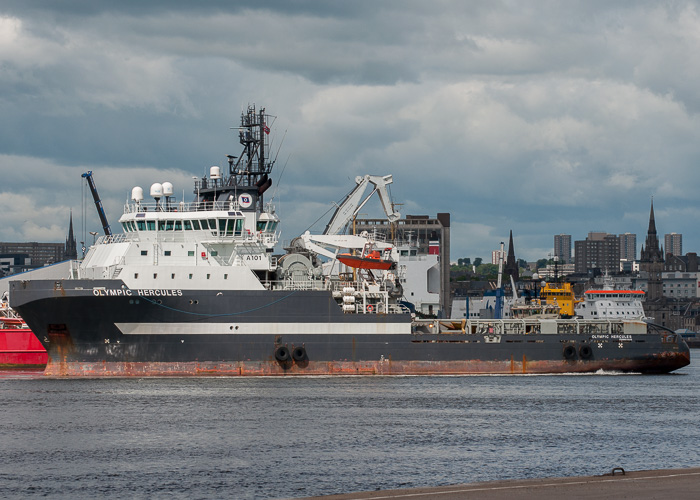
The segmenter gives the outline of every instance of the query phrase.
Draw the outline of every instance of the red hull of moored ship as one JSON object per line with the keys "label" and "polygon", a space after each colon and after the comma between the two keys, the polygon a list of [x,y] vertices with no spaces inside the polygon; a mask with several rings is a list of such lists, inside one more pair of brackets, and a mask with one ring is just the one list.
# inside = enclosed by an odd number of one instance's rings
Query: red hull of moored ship
{"label": "red hull of moored ship", "polygon": [[43,370],[48,362],[48,356],[46,350],[29,328],[0,328],[0,370],[14,369],[29,370]]}

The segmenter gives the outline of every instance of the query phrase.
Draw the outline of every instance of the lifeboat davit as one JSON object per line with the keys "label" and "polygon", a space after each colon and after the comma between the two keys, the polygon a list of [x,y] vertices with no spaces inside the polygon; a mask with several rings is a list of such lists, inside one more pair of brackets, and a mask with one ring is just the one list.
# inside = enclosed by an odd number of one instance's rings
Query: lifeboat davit
{"label": "lifeboat davit", "polygon": [[360,256],[348,254],[346,253],[337,255],[337,260],[350,267],[359,269],[386,270],[390,269],[395,261],[382,259],[380,254],[378,251],[374,251],[364,256]]}

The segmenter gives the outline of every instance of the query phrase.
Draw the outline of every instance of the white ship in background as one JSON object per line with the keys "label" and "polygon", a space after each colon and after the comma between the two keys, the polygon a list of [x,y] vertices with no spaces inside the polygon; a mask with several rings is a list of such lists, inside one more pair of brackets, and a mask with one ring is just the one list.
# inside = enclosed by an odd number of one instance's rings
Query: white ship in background
{"label": "white ship in background", "polygon": [[647,319],[642,305],[645,295],[644,291],[627,289],[616,289],[610,276],[605,275],[602,287],[590,289],[584,292],[583,301],[577,304],[575,311],[577,317],[599,320],[610,319]]}

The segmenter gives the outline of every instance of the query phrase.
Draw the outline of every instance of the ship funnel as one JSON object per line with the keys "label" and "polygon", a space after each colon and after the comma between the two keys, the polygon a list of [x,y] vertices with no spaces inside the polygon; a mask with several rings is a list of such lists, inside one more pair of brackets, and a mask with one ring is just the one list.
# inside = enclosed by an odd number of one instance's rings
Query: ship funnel
{"label": "ship funnel", "polygon": [[272,184],[272,179],[270,178],[268,178],[266,182],[260,186],[259,186],[258,190],[258,194],[260,195],[264,193]]}
{"label": "ship funnel", "polygon": [[266,174],[264,174],[260,180],[256,183],[256,186],[259,188],[264,185],[267,181],[268,179],[268,175]]}
{"label": "ship funnel", "polygon": [[211,167],[210,168],[210,178],[213,179],[221,179],[220,168],[219,166],[213,166]]}
{"label": "ship funnel", "polygon": [[131,199],[137,203],[143,200],[143,190],[141,187],[137,186],[132,189],[131,195]]}
{"label": "ship funnel", "polygon": [[163,184],[162,182],[162,193],[164,196],[169,197],[173,195],[173,187],[172,183],[168,182],[164,182]]}
{"label": "ship funnel", "polygon": [[163,195],[163,185],[160,183],[154,183],[153,185],[152,183],[150,190],[150,194],[154,199],[159,200]]}

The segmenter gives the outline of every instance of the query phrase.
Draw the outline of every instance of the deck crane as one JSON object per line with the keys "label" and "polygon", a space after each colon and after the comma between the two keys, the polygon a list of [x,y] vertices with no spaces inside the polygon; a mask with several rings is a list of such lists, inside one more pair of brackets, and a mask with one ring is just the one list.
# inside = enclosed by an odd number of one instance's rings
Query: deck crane
{"label": "deck crane", "polygon": [[[378,194],[388,220],[392,223],[400,218],[400,213],[394,210],[389,197],[386,186],[393,182],[392,175],[379,176],[369,175],[355,177],[356,185],[338,206],[334,214],[321,235],[312,235],[308,231],[301,236],[303,242],[306,249],[334,260],[340,248],[347,248],[353,250],[362,249],[367,242],[367,237],[363,236],[341,234],[347,226],[357,215],[374,193]],[[393,247],[393,245],[377,241],[377,246],[382,250]],[[368,184],[374,185],[372,192],[363,199]]]}
{"label": "deck crane", "polygon": [[500,242],[500,249],[498,261],[498,275],[496,291],[495,315],[495,319],[502,319],[503,309],[503,296],[504,294],[502,280],[503,267],[504,253],[504,242]]}
{"label": "deck crane", "polygon": [[88,185],[94,200],[98,214],[103,227],[104,234],[107,236],[111,236],[112,232],[109,224],[107,220],[106,215],[97,191],[92,174],[92,170],[82,174],[82,177],[86,179]]}
{"label": "deck crane", "polygon": [[[337,208],[334,214],[323,233],[323,235],[329,235],[340,234],[344,228],[348,225],[364,206],[374,193],[378,193],[381,203],[389,221],[392,223],[400,218],[400,213],[394,210],[388,195],[386,186],[394,182],[392,175],[381,176],[366,175],[355,177],[356,185],[345,198]],[[362,200],[365,190],[369,184],[373,184],[374,188],[368,196]]]}

